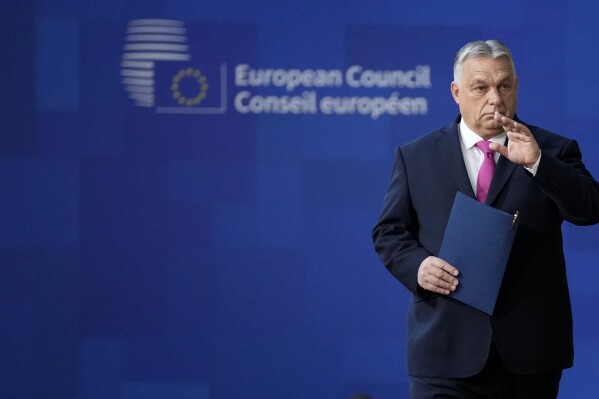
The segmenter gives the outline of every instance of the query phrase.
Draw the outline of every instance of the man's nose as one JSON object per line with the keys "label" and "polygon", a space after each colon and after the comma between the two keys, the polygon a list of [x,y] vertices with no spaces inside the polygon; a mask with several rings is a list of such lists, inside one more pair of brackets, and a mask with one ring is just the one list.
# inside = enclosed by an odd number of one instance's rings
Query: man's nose
{"label": "man's nose", "polygon": [[502,102],[502,98],[500,94],[498,89],[494,87],[491,87],[488,93],[489,98],[488,99],[490,104],[494,105],[498,105]]}

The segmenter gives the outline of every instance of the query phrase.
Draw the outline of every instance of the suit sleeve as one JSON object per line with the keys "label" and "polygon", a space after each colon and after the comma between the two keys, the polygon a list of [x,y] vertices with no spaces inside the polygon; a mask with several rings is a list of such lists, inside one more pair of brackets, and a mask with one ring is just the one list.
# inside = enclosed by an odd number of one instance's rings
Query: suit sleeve
{"label": "suit sleeve", "polygon": [[405,286],[415,295],[422,296],[425,291],[417,284],[417,277],[418,269],[422,261],[431,254],[420,244],[418,235],[419,227],[417,216],[412,205],[405,162],[400,147],[396,151],[396,157],[391,180],[384,199],[383,209],[377,223],[372,232],[372,237],[375,249],[387,269]]}
{"label": "suit sleeve", "polygon": [[582,161],[582,157],[577,141],[569,140],[556,157],[543,152],[534,181],[538,184],[548,197],[552,199],[558,208],[563,219],[577,225],[589,225],[599,222],[599,184],[585,167]]}

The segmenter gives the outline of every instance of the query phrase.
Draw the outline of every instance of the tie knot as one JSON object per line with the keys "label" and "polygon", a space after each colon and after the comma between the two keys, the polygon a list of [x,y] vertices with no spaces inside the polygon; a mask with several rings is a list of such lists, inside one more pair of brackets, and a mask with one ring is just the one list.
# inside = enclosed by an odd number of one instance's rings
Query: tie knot
{"label": "tie knot", "polygon": [[486,140],[482,140],[478,142],[477,141],[476,146],[486,155],[493,154],[493,152],[489,147],[490,143],[491,142]]}

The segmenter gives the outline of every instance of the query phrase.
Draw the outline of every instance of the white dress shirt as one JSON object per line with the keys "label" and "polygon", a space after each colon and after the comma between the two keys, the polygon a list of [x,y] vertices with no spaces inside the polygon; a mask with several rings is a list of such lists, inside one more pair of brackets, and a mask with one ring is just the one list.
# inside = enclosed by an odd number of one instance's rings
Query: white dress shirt
{"label": "white dress shirt", "polygon": [[[484,159],[484,154],[475,144],[483,139],[469,128],[465,123],[463,117],[459,125],[459,129],[461,148],[468,176],[474,192],[475,194],[477,191],[477,182],[479,170]],[[505,142],[507,136],[506,132],[503,132],[496,136],[492,137],[489,141],[503,145]],[[499,152],[495,152],[494,157],[496,165],[500,156]]]}

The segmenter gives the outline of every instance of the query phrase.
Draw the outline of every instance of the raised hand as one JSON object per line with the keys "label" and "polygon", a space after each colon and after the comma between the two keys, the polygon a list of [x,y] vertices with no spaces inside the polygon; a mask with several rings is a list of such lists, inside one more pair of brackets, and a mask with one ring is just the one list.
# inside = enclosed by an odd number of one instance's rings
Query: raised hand
{"label": "raised hand", "polygon": [[533,166],[539,158],[541,153],[538,145],[536,141],[528,128],[522,124],[515,121],[496,112],[494,116],[495,121],[501,124],[507,133],[508,139],[508,147],[494,143],[490,144],[491,149],[498,152],[512,162],[529,168]]}

